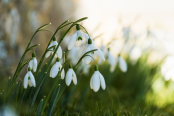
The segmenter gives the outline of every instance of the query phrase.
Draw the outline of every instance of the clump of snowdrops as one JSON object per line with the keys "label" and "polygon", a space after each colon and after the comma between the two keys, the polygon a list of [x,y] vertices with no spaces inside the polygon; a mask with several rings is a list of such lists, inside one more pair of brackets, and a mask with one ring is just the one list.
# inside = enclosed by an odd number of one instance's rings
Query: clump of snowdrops
{"label": "clump of snowdrops", "polygon": [[[38,28],[33,35],[30,40],[26,48],[24,53],[21,58],[19,63],[13,76],[13,78],[9,78],[7,87],[7,91],[0,94],[1,98],[0,104],[3,106],[7,104],[12,104],[17,102],[16,109],[23,103],[25,98],[29,99],[29,104],[27,104],[27,108],[24,108],[25,112],[33,112],[37,115],[43,115],[43,113],[48,113],[46,114],[52,116],[55,107],[61,95],[67,86],[68,86],[73,82],[75,86],[78,82],[78,78],[76,75],[76,71],[80,63],[83,62],[87,65],[92,61],[95,62],[94,68],[94,72],[90,80],[90,88],[96,93],[101,87],[104,91],[106,88],[105,80],[103,76],[99,71],[100,70],[95,60],[94,56],[98,56],[101,60],[105,61],[105,56],[99,48],[95,46],[93,39],[89,35],[89,34],[85,28],[78,23],[88,18],[85,17],[73,22],[68,23],[68,20],[62,23],[56,30],[53,34],[44,53],[39,62],[38,63],[37,56],[35,49],[41,44],[38,44],[31,46],[30,45],[34,37],[38,32],[43,31],[47,31],[52,32],[44,28],[51,24],[49,23],[44,25]],[[76,27],[76,32],[70,39],[67,48],[69,50],[76,46],[76,47],[85,46],[86,48],[83,54],[75,65],[71,65],[73,64],[67,58],[67,53],[63,52],[60,45],[65,37],[68,33],[73,27]],[[51,87],[48,95],[43,97],[40,101],[36,109],[34,108],[36,101],[36,99],[39,94],[42,85],[46,77],[49,76],[55,80]],[[59,30],[70,25],[68,29],[61,38],[57,42],[56,34]],[[18,76],[26,64],[27,66],[27,70],[23,80],[21,79],[18,80]],[[33,49],[32,57],[24,61],[26,54]],[[67,71],[64,69],[67,64],[69,67]],[[44,60],[48,60],[46,64],[42,64]],[[63,64],[59,61],[63,59]],[[52,66],[52,64],[55,59],[56,61]],[[62,83],[65,80],[66,85]],[[81,28],[86,31],[84,33]],[[49,107],[47,105],[49,101]]]}

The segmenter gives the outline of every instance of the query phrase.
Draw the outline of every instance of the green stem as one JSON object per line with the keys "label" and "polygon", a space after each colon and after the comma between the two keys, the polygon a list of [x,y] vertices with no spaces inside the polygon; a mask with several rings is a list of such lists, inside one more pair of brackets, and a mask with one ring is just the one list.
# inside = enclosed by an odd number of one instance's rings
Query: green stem
{"label": "green stem", "polygon": [[18,70],[19,70],[21,66],[25,56],[30,45],[32,40],[33,40],[34,36],[38,33],[36,32],[40,32],[38,31],[51,23],[48,23],[38,28],[33,35],[28,44],[24,53],[21,58],[16,70],[14,75],[12,79],[12,82],[11,87],[13,85],[17,78],[17,75],[16,77]]}
{"label": "green stem", "polygon": [[43,55],[37,67],[37,69],[35,75],[36,76],[37,75],[40,68],[44,59],[47,52],[47,49],[51,42],[54,37],[58,31],[59,30],[64,27],[72,23],[69,23],[65,25],[64,24],[68,22],[68,20],[64,22],[58,27],[53,35],[50,40]]}
{"label": "green stem", "polygon": [[[42,84],[45,79],[45,77],[49,74],[47,73],[50,67],[52,61],[56,53],[56,52],[60,45],[62,41],[71,28],[77,23],[86,19],[88,19],[86,17],[81,19],[80,19],[73,23],[65,33],[59,42],[55,50],[54,51],[53,55],[52,56],[47,65],[48,65],[45,70],[46,73],[43,74],[43,76],[41,76],[42,81],[41,82],[38,86],[37,84],[37,87],[34,93],[35,93],[33,97],[30,99],[32,99],[31,106],[32,110],[34,105],[34,104],[39,91]],[[40,67],[42,63],[45,56],[43,55],[41,60],[39,64],[39,66],[37,70],[39,70]],[[58,27],[57,29],[52,37],[53,38],[59,29]],[[50,41],[51,43],[52,38]],[[66,20],[65,24],[67,22]]]}
{"label": "green stem", "polygon": [[[49,61],[48,66],[46,70],[46,72],[47,72],[49,68],[54,57],[56,53],[56,52],[58,49],[60,45],[64,38],[73,26],[75,25],[79,22],[83,21],[84,20],[88,18],[86,17],[81,19],[80,19],[74,22],[73,23],[65,33],[61,39],[60,40],[55,50],[54,51],[54,52],[50,60]],[[58,31],[57,29],[56,32]]]}
{"label": "green stem", "polygon": [[[94,49],[94,50],[89,51],[84,54],[79,60],[75,66],[75,70],[76,69],[78,65],[82,60],[85,56],[91,56],[86,54],[99,50],[98,49]],[[94,59],[94,61],[95,61],[95,60]]]}
{"label": "green stem", "polygon": [[90,37],[88,32],[85,28],[85,27],[79,24],[86,32],[88,35],[90,39]]}

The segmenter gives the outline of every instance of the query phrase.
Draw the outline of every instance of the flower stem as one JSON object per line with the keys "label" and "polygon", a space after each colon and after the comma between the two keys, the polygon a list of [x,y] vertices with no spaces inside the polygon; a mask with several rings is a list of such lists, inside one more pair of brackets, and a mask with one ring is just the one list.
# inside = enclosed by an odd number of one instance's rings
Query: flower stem
{"label": "flower stem", "polygon": [[13,75],[11,86],[13,85],[17,78],[17,75],[20,68],[24,59],[30,45],[32,40],[33,40],[34,36],[38,33],[36,32],[40,32],[38,31],[51,23],[46,23],[48,24],[43,25],[37,29],[31,38],[28,44],[24,53],[21,58],[16,70],[14,76]]}

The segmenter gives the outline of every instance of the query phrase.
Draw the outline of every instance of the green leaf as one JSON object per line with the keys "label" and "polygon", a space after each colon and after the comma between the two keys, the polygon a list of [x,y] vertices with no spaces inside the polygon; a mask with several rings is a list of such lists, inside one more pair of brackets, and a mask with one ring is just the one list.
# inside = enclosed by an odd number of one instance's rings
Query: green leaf
{"label": "green leaf", "polygon": [[56,77],[56,82],[55,80],[54,84],[51,89],[45,101],[44,100],[44,104],[42,110],[42,115],[43,113],[45,108],[50,97],[53,91],[56,86],[59,79],[60,78]]}
{"label": "green leaf", "polygon": [[34,96],[32,98],[31,103],[30,107],[31,105],[31,108],[33,108],[35,101],[39,92],[40,88],[42,84],[45,79],[46,76],[44,76],[48,74],[47,73],[46,71],[40,78],[41,78],[38,82],[38,84],[36,84],[36,90],[34,92]]}
{"label": "green leaf", "polygon": [[[50,103],[47,115],[50,116],[52,116],[53,111],[55,106],[57,102],[57,99],[59,95],[60,89],[61,88],[60,85],[57,85],[58,86],[54,88],[56,89],[54,89]],[[56,83],[58,84],[58,82]]]}
{"label": "green leaf", "polygon": [[36,115],[37,116],[41,116],[41,112],[43,104],[43,99],[41,99],[37,108]]}

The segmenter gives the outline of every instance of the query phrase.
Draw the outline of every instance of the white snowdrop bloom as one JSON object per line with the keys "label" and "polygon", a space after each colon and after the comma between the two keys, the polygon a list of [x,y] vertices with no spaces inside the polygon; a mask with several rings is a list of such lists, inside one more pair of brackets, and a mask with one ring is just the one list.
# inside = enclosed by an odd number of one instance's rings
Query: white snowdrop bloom
{"label": "white snowdrop bloom", "polygon": [[24,78],[24,82],[23,80],[24,83],[23,83],[25,90],[29,84],[30,87],[34,86],[32,87],[36,87],[36,84],[35,79],[31,71],[31,69],[32,68],[28,67],[28,71]]}
{"label": "white snowdrop bloom", "polygon": [[90,85],[91,89],[93,89],[96,93],[99,89],[101,84],[102,89],[105,90],[106,86],[104,78],[102,74],[98,71],[98,67],[96,65],[94,69],[95,69],[95,71],[90,81]]}
{"label": "white snowdrop bloom", "polygon": [[[76,32],[70,39],[68,45],[68,50],[72,49],[74,46],[74,45],[78,47],[79,46],[84,42],[87,41],[88,37],[89,38],[88,34],[85,33],[80,30],[80,25],[77,24],[76,27],[77,31]],[[85,38],[85,39],[82,38],[82,34]]]}
{"label": "white snowdrop bloom", "polygon": [[119,67],[122,72],[127,72],[127,65],[125,60],[119,55],[118,58]]}
{"label": "white snowdrop bloom", "polygon": [[89,71],[91,66],[90,64],[88,65],[86,65],[82,62],[81,62],[78,67],[77,70],[78,73],[84,73],[85,75],[89,75]]}
{"label": "white snowdrop bloom", "polygon": [[34,59],[30,60],[28,67],[32,68],[30,69],[33,70],[35,73],[37,69],[37,64],[36,53],[34,51],[32,54],[32,58]]}
{"label": "white snowdrop bloom", "polygon": [[110,53],[110,49],[108,48],[107,58],[109,63],[111,67],[110,66],[110,71],[113,72],[114,71],[117,64],[117,58],[116,58]]}
{"label": "white snowdrop bloom", "polygon": [[82,49],[84,48],[80,47],[75,47],[75,46],[70,50],[68,56],[70,60],[71,58],[71,62],[74,66],[75,65],[83,54],[83,50]]}
{"label": "white snowdrop bloom", "polygon": [[77,82],[77,78],[75,73],[73,69],[71,64],[70,63],[69,68],[66,74],[66,78],[65,82],[66,80],[66,85],[69,86],[70,85],[72,80],[73,80],[73,81],[76,86]]}
{"label": "white snowdrop bloom", "polygon": [[[86,51],[84,52],[84,54],[92,50],[97,49],[96,51],[88,53],[87,55],[90,55],[90,56],[85,56],[83,60],[86,64],[89,64],[91,62],[91,57],[93,57],[94,54],[101,58],[102,60],[105,61],[105,58],[101,50],[95,46],[93,42],[92,39],[89,38],[88,40],[88,45]],[[90,57],[90,56],[92,56]]]}
{"label": "white snowdrop bloom", "polygon": [[[61,70],[62,66],[60,62],[60,59],[58,58],[57,57],[56,62],[52,67],[50,73],[50,77],[55,78],[59,72]],[[65,75],[64,69],[62,69],[61,75],[61,79],[64,79]]]}
{"label": "white snowdrop bloom", "polygon": [[[55,49],[57,47],[58,43],[56,40],[55,36],[53,39],[53,42],[49,45],[47,49],[51,50],[49,51],[48,50],[45,56],[45,58],[47,58],[52,54],[55,52],[51,51],[52,50],[54,49],[50,47],[55,46]],[[61,60],[62,56],[62,50],[60,46],[59,46],[58,50],[56,52],[56,56],[60,58]],[[52,49],[49,49],[50,48]]]}
{"label": "white snowdrop bloom", "polygon": [[[107,52],[104,45],[102,44],[100,47],[100,49],[104,55],[105,57]],[[99,58],[98,64],[101,64],[102,62],[101,58],[100,60]]]}

